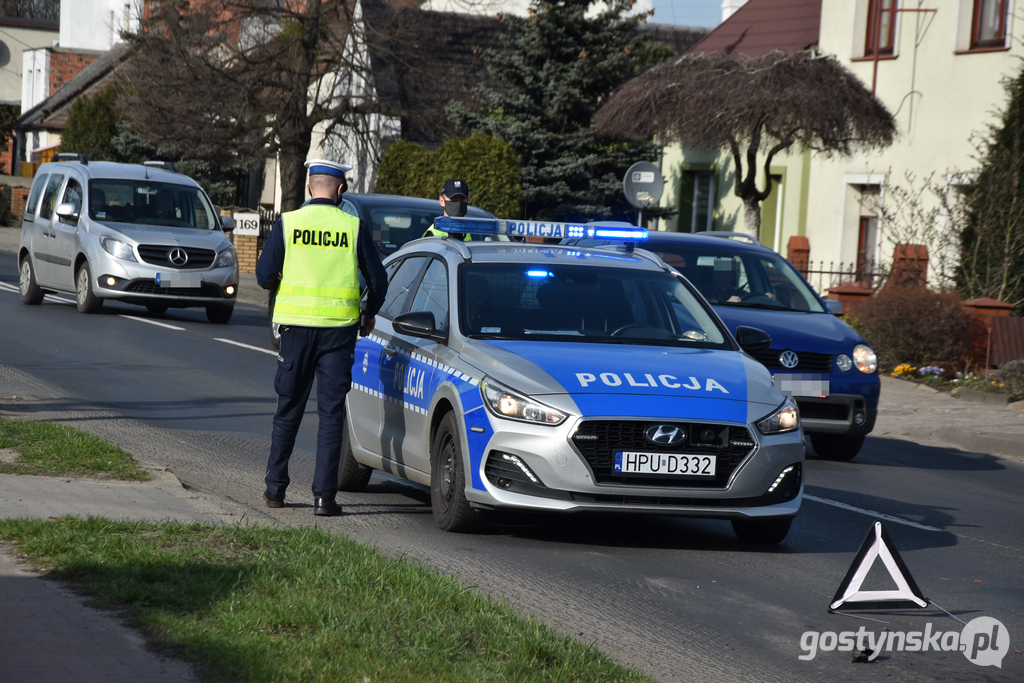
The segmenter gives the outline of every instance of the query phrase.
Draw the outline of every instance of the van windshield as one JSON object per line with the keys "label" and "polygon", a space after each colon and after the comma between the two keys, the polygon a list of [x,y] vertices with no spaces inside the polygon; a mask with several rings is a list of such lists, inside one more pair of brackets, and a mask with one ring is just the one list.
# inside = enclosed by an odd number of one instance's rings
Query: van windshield
{"label": "van windshield", "polygon": [[197,187],[144,180],[106,179],[93,179],[89,184],[89,217],[101,223],[122,223],[215,230],[218,226],[214,210],[205,195]]}

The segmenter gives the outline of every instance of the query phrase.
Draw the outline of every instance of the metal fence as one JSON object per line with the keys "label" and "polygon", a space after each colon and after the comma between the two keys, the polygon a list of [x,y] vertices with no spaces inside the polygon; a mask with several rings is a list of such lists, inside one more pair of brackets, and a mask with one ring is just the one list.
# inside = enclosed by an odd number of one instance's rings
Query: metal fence
{"label": "metal fence", "polygon": [[271,209],[265,208],[261,206],[258,210],[260,218],[259,233],[257,241],[257,252],[262,251],[264,245],[268,237],[273,226],[280,214]]}
{"label": "metal fence", "polygon": [[842,285],[857,285],[876,291],[890,276],[891,270],[883,264],[872,261],[864,262],[860,264],[839,262],[809,261],[807,270],[802,273],[811,285],[820,295],[825,296],[828,289]]}

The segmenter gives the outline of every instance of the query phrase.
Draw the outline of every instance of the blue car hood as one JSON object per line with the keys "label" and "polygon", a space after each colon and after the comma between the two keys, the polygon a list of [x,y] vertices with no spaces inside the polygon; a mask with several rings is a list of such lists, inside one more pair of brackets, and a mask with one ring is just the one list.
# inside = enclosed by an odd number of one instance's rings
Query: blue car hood
{"label": "blue car hood", "polygon": [[734,335],[737,327],[742,325],[762,329],[772,337],[771,348],[831,354],[850,353],[854,345],[864,342],[863,338],[844,322],[832,314],[770,310],[736,306],[715,305],[714,309]]}

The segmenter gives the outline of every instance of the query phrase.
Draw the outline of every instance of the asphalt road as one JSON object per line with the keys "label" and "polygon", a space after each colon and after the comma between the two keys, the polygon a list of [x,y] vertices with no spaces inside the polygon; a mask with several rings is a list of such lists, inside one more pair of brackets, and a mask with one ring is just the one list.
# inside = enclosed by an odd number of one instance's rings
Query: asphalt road
{"label": "asphalt road", "polygon": [[[340,494],[347,515],[315,522],[459,576],[463,581],[604,650],[663,681],[716,680],[1024,680],[1024,623],[1024,465],[1017,461],[886,438],[869,438],[862,454],[852,462],[807,461],[805,505],[785,543],[768,549],[739,542],[727,522],[665,518],[502,516],[476,536],[446,534],[433,528],[426,489],[376,473],[365,494]],[[315,402],[311,399],[293,460],[289,507],[267,512],[260,498],[274,402],[272,382],[276,361],[268,342],[264,308],[240,302],[230,325],[207,324],[202,309],[151,316],[142,308],[108,303],[98,315],[79,315],[70,296],[50,297],[38,308],[20,304],[14,255],[0,251],[0,409],[68,422],[120,444],[144,463],[169,468],[184,482],[240,501],[289,525],[311,524],[312,453],[315,442]],[[810,632],[866,631],[870,633],[925,631],[961,632],[963,625],[936,607],[865,614],[886,624],[827,613],[827,607],[875,518],[879,517],[925,595],[964,622],[983,616],[997,618],[1011,637],[1001,668],[977,666],[958,651],[883,651],[874,662],[853,662],[849,652],[817,650],[813,659],[801,660]],[[891,581],[878,564],[867,577],[865,589],[889,589]]]}

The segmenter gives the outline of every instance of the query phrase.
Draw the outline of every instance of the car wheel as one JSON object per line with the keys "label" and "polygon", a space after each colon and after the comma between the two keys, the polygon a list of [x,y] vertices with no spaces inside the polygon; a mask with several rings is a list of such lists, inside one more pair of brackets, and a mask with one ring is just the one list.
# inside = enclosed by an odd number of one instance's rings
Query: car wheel
{"label": "car wheel", "polygon": [[22,260],[19,270],[19,289],[21,301],[27,305],[37,305],[41,303],[45,295],[42,289],[38,286],[31,263],[30,257],[27,254]]}
{"label": "car wheel", "polygon": [[160,315],[164,313],[168,310],[168,306],[161,304],[147,304],[146,307],[147,311],[155,315]]}
{"label": "car wheel", "polygon": [[463,465],[463,451],[455,413],[449,412],[441,421],[434,439],[431,451],[431,503],[435,525],[443,530],[453,532],[471,532],[477,530],[482,522],[482,516],[480,512],[472,508],[465,495],[465,479]]}
{"label": "car wheel", "polygon": [[349,435],[349,425],[346,423],[342,438],[341,457],[339,472],[339,491],[354,492],[363,491],[367,485],[373,470],[357,462],[352,451]]}
{"label": "car wheel", "polygon": [[224,324],[228,323],[232,316],[233,312],[233,305],[229,306],[206,306],[206,314],[209,322],[216,324]]}
{"label": "car wheel", "polygon": [[76,304],[79,312],[88,314],[98,312],[101,308],[103,304],[103,300],[97,297],[94,292],[90,267],[87,262],[83,262],[77,271],[76,280]]}
{"label": "car wheel", "polygon": [[273,322],[273,315],[276,298],[276,291],[270,291],[268,298],[268,316],[269,328],[271,339],[271,343],[274,349],[280,350],[281,344],[280,324]]}
{"label": "car wheel", "polygon": [[817,455],[823,459],[838,460],[851,460],[858,454],[864,444],[865,436],[856,436],[858,437],[829,434],[809,434],[812,447]]}
{"label": "car wheel", "polygon": [[732,525],[734,532],[739,539],[746,542],[762,544],[777,544],[782,542],[786,537],[791,527],[793,520],[792,516],[783,518],[775,518],[732,520]]}

